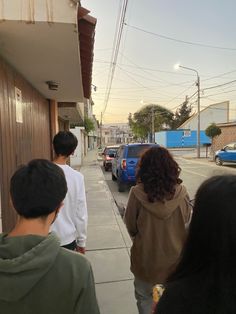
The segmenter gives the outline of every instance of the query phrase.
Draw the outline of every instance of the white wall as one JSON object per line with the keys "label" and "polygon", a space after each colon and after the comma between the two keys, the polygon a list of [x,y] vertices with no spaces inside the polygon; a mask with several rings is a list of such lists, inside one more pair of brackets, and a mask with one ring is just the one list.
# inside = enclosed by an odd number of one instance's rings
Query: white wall
{"label": "white wall", "polygon": [[[228,101],[220,103],[214,104],[208,107],[201,111],[200,116],[200,128],[201,130],[205,130],[211,123],[224,123],[228,122],[229,116],[229,103]],[[184,129],[197,130],[197,115],[195,115],[191,120],[191,118],[184,123],[178,128],[180,129]]]}
{"label": "white wall", "polygon": [[81,112],[82,118],[84,120],[85,113],[84,112],[84,103],[83,102],[79,102],[78,101],[77,106]]}
{"label": "white wall", "polygon": [[77,137],[78,141],[78,145],[74,153],[75,154],[70,157],[70,165],[73,167],[81,166],[84,155],[84,137],[83,133],[84,127],[76,127],[74,128],[69,130]]}
{"label": "white wall", "polygon": [[46,21],[50,22],[69,23],[76,23],[77,16],[77,12],[76,7],[72,5],[74,1],[68,0],[8,0],[0,0],[0,20],[4,20],[29,21],[29,22],[38,21],[44,22]]}

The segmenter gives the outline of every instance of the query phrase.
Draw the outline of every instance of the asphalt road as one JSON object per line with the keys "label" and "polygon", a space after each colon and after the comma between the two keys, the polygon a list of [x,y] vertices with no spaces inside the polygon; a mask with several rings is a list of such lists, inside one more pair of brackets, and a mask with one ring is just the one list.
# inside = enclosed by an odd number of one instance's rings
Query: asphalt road
{"label": "asphalt road", "polygon": [[[184,158],[176,154],[175,158],[179,164],[182,170],[181,173],[181,178],[189,193],[191,199],[194,199],[195,194],[197,189],[202,182],[208,178],[214,175],[223,174],[236,174],[236,165],[232,165],[216,166],[215,163],[204,159],[200,161],[193,158]],[[123,193],[118,192],[117,183],[112,180],[110,171],[108,172],[104,171],[101,163],[101,166],[104,173],[105,179],[117,205],[121,208],[127,204],[129,189]]]}

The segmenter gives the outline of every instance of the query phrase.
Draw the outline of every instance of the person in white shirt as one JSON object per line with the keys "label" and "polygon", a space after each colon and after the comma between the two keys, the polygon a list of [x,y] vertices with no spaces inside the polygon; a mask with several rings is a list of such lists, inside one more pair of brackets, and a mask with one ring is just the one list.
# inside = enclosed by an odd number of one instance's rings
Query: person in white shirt
{"label": "person in white shirt", "polygon": [[63,170],[67,181],[68,191],[64,200],[64,204],[56,220],[51,227],[51,231],[54,231],[60,239],[62,246],[68,249],[77,251],[84,254],[86,248],[87,222],[88,218],[85,191],[84,179],[83,175],[66,164],[70,155],[74,152],[78,144],[78,140],[74,134],[68,131],[59,131],[54,137],[53,142],[53,146],[55,153],[54,163],[61,167]]}

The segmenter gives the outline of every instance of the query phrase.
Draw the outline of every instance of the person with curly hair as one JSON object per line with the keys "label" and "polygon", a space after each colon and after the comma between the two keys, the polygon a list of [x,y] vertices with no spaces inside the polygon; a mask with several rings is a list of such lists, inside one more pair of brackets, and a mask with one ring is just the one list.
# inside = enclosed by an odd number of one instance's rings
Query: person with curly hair
{"label": "person with curly hair", "polygon": [[182,180],[179,178],[181,169],[168,150],[163,147],[155,146],[144,152],[138,165],[136,176],[137,184],[130,191],[127,205],[124,216],[124,221],[128,231],[133,241],[131,249],[131,270],[134,275],[135,296],[137,301],[137,306],[140,314],[150,314],[152,306],[152,289],[154,284],[163,284],[176,266],[183,246],[186,238],[186,228],[191,216],[191,206],[188,193],[186,189],[182,184]]}

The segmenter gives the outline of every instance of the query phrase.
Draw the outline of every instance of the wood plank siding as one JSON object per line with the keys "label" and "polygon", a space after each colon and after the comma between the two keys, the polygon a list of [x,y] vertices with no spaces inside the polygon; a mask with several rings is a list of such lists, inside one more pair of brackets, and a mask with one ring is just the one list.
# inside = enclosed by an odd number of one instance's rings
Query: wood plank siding
{"label": "wood plank siding", "polygon": [[[16,215],[10,203],[9,190],[9,181],[14,171],[21,165],[26,163],[30,160],[36,158],[42,158],[51,159],[51,145],[50,122],[50,106],[48,101],[37,91],[18,73],[4,61],[0,58],[0,180],[2,216],[3,231],[10,231],[16,220]],[[16,122],[16,110],[15,87],[22,91],[22,107],[23,123]]]}

